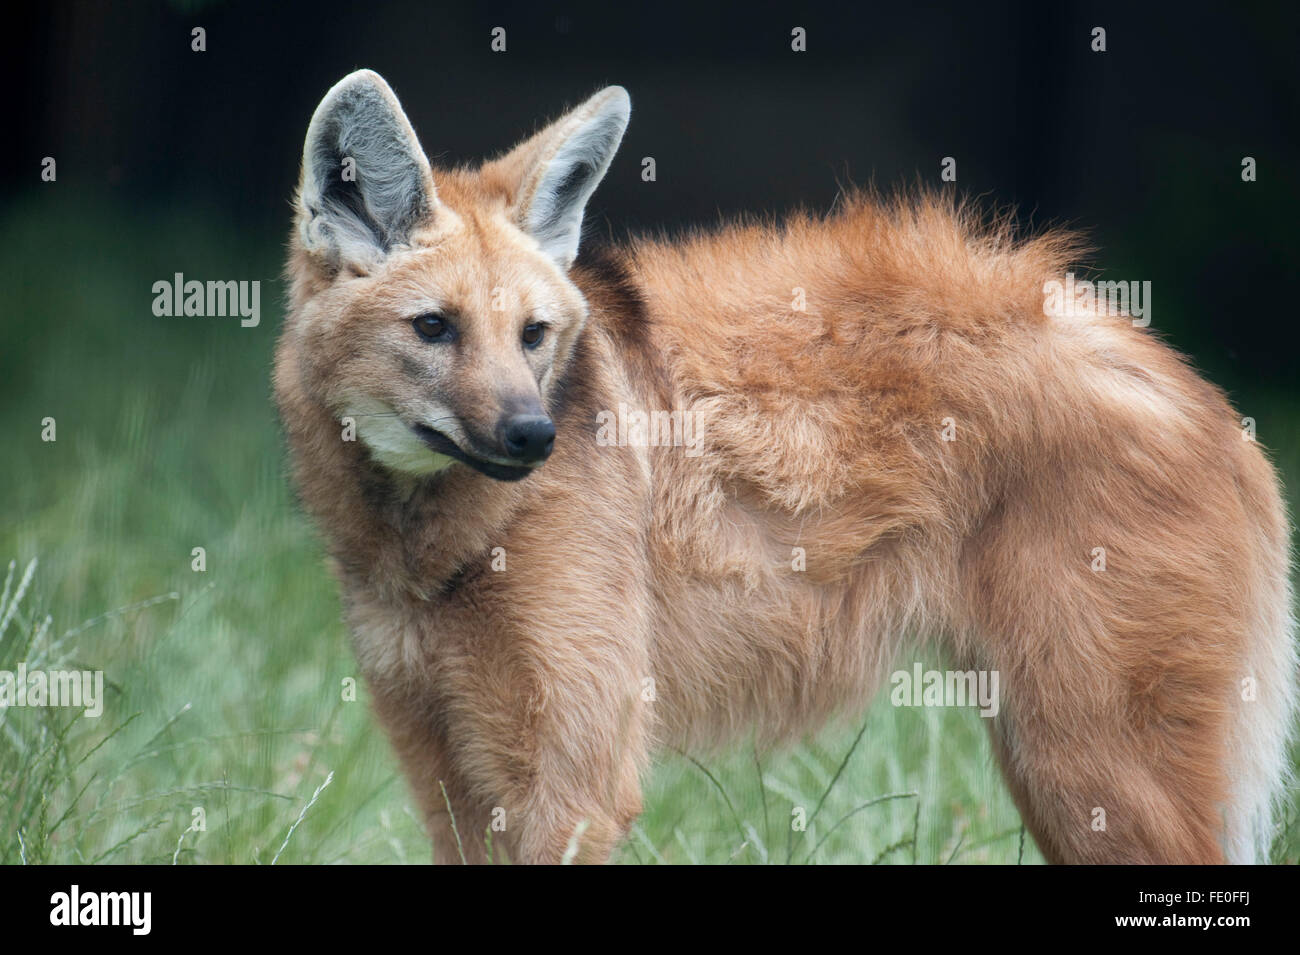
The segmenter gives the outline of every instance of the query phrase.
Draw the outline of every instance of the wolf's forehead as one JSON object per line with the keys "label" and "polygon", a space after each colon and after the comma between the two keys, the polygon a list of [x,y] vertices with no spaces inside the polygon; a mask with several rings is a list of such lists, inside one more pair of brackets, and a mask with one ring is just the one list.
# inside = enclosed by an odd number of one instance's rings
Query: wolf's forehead
{"label": "wolf's forehead", "polygon": [[420,243],[392,260],[380,296],[394,304],[400,302],[408,309],[418,303],[428,310],[459,310],[512,316],[521,310],[565,311],[575,307],[575,292],[538,252],[520,244],[495,246],[471,230],[463,228],[445,233],[438,242]]}
{"label": "wolf's forehead", "polygon": [[424,250],[458,260],[474,262],[479,268],[497,261],[517,264],[535,248],[535,243],[510,221],[503,206],[495,203],[484,204],[467,202],[458,195],[456,205],[441,198],[411,237],[411,247],[416,250]]}
{"label": "wolf's forehead", "polygon": [[393,284],[408,287],[435,286],[448,295],[466,299],[487,298],[492,311],[512,311],[516,306],[537,307],[552,301],[556,307],[572,306],[575,293],[561,271],[539,250],[537,243],[510,221],[503,207],[471,205],[459,208],[441,200],[426,224],[412,235],[411,249],[392,263]]}

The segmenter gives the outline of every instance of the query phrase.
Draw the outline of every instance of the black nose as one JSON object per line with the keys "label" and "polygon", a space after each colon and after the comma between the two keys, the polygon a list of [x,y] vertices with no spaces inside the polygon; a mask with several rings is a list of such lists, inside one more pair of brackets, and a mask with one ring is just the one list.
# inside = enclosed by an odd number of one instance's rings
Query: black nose
{"label": "black nose", "polygon": [[522,414],[512,416],[504,422],[502,433],[503,444],[508,454],[513,458],[525,463],[539,462],[547,458],[552,451],[556,430],[552,420],[544,415]]}

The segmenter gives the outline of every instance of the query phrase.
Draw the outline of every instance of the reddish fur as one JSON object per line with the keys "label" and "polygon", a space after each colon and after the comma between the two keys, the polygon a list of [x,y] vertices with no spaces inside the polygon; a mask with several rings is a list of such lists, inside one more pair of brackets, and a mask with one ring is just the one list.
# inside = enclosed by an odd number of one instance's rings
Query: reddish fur
{"label": "reddish fur", "polygon": [[[451,234],[435,219],[404,254],[372,275],[343,283],[295,243],[293,305],[277,357],[276,386],[303,500],[325,531],[374,703],[429,823],[438,862],[457,859],[443,785],[470,861],[484,860],[482,835],[494,806],[507,810],[496,844],[520,862],[558,861],[581,820],[580,860],[603,861],[641,809],[639,778],[657,746],[721,744],[756,724],[765,742],[788,740],[840,712],[858,712],[910,640],[934,639],[964,667],[1000,670],[1004,697],[993,735],[1010,788],[1045,856],[1059,862],[1219,862],[1240,682],[1265,642],[1282,647],[1290,635],[1253,630],[1256,608],[1265,603],[1285,616],[1288,531],[1274,471],[1224,398],[1155,337],[1120,316],[1062,320],[1043,315],[1043,283],[1067,270],[1071,240],[1056,233],[1021,242],[934,195],[893,202],[852,194],[827,219],[798,214],[780,225],[737,225],[672,241],[637,240],[569,273],[590,310],[544,397],[560,428],[554,456],[521,484],[496,483],[458,464],[427,480],[400,480],[370,461],[362,444],[342,442],[332,396],[341,378],[372,389],[407,387],[388,367],[356,365],[360,342],[389,332],[401,295],[385,293],[458,274],[476,301],[506,273],[564,287],[532,261],[509,217],[519,157],[482,170],[434,171],[439,201],[462,221]],[[597,447],[595,414],[619,406],[694,409],[703,421],[705,454],[690,458],[679,448]],[[466,414],[490,401],[487,378],[472,373],[428,385]],[[807,571],[791,570],[792,547],[806,548]],[[495,546],[506,548],[507,571],[489,569]],[[1092,548],[1105,547],[1107,571],[1092,571]],[[1093,807],[1106,809],[1107,830],[1092,831]],[[807,312],[791,309],[795,287],[806,290]],[[956,441],[940,440],[945,417],[956,422]],[[643,678],[654,678],[657,700],[642,700]],[[467,307],[467,322],[498,320]],[[1275,675],[1285,695],[1294,674]]]}

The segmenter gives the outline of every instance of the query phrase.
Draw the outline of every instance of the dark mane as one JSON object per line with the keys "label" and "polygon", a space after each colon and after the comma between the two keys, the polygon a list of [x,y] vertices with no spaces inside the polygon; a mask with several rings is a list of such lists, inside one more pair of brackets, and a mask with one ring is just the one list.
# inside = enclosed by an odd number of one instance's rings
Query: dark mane
{"label": "dark mane", "polygon": [[571,278],[587,298],[592,310],[592,317],[608,330],[620,347],[628,350],[644,348],[648,337],[650,320],[644,297],[625,258],[626,252],[616,247],[590,245],[582,249],[571,271]]}

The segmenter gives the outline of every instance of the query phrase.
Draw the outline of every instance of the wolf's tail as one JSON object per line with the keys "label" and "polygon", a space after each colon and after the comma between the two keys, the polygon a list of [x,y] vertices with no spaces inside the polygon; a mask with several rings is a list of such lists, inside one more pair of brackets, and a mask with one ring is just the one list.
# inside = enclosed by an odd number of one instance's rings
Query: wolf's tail
{"label": "wolf's tail", "polygon": [[1253,576],[1253,613],[1242,681],[1238,693],[1229,756],[1230,797],[1224,813],[1223,849],[1229,863],[1266,863],[1275,833],[1275,813],[1293,778],[1289,750],[1295,729],[1297,700],[1297,659],[1294,637],[1296,630],[1290,582],[1289,544],[1283,517],[1281,535],[1273,535]]}

